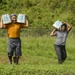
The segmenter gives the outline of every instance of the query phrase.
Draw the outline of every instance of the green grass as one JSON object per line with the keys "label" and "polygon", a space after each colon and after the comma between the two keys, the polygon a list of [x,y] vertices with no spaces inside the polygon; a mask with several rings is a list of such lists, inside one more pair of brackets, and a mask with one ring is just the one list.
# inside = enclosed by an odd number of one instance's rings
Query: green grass
{"label": "green grass", "polygon": [[63,64],[59,65],[58,63],[56,54],[54,48],[55,37],[46,36],[38,37],[21,37],[22,43],[22,57],[21,57],[18,65],[15,65],[14,63],[11,65],[8,64],[8,59],[7,54],[6,50],[7,52],[7,38],[0,38],[0,43],[1,41],[0,48],[0,75],[75,75],[75,49],[74,51],[75,47],[74,45],[75,41],[74,38],[74,34],[69,33],[71,34],[71,36],[69,35],[67,39],[66,47],[67,51],[67,58],[65,62]]}

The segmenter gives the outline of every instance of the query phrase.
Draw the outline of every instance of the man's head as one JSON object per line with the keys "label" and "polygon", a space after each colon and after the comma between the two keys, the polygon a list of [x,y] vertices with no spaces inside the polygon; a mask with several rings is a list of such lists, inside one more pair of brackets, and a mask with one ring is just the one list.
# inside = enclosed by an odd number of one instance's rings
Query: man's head
{"label": "man's head", "polygon": [[16,23],[17,22],[17,18],[16,14],[11,14],[11,19],[13,23]]}

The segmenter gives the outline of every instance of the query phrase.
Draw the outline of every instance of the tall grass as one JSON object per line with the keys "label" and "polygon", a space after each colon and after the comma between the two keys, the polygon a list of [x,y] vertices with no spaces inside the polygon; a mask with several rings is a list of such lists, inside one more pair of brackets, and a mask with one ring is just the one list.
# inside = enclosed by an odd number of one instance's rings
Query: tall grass
{"label": "tall grass", "polygon": [[0,48],[0,75],[75,75],[75,50],[74,51],[75,47],[74,45],[75,41],[74,38],[75,36],[73,32],[70,32],[68,36],[66,45],[67,53],[67,58],[65,62],[63,64],[59,65],[57,62],[57,58],[53,45],[54,47],[55,37],[46,36],[45,34],[45,36],[33,37],[34,36],[21,37],[22,43],[22,57],[21,57],[18,65],[15,65],[14,63],[11,65],[8,64],[8,59],[7,54],[6,50],[7,52],[7,38],[3,37],[5,38],[0,38],[0,43],[1,41]]}

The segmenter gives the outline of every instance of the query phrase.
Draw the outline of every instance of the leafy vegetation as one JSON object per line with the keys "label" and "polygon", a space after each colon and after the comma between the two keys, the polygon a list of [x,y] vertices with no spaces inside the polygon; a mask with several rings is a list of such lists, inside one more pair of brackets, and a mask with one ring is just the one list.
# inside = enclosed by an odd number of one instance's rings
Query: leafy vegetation
{"label": "leafy vegetation", "polygon": [[[40,36],[36,37],[30,36],[25,37],[21,36],[22,44],[22,53],[23,53],[22,57],[21,57],[18,65],[15,65],[14,63],[11,65],[8,64],[9,61],[7,55],[7,38],[3,37],[4,38],[0,38],[0,43],[1,41],[0,48],[0,52],[1,50],[0,55],[0,75],[75,75],[75,56],[74,58],[75,54],[75,45],[74,47],[75,40],[73,40],[75,36],[72,30],[69,34],[69,35],[67,39],[66,50],[67,48],[67,58],[65,62],[63,64],[59,65],[57,61],[57,57],[53,46],[55,39],[55,37],[51,37],[47,35]],[[70,35],[71,33],[71,37]]]}
{"label": "leafy vegetation", "polygon": [[72,25],[72,27],[75,23],[74,20],[75,20],[74,16],[75,12],[75,0],[0,0],[0,16],[7,13],[9,14],[16,13],[16,14],[23,13],[27,15],[29,21],[29,25],[30,25],[28,29],[22,29],[21,31],[22,49],[23,54],[22,57],[21,57],[18,65],[15,65],[14,63],[11,65],[8,64],[7,49],[7,37],[6,39],[7,33],[5,29],[0,29],[0,75],[75,75],[75,49],[75,39],[74,41],[75,35],[75,28],[73,27],[73,28],[68,37],[66,46],[67,52],[67,58],[65,62],[63,64],[59,65],[57,62],[57,57],[55,52],[54,49],[53,45],[55,40],[55,37],[50,37],[50,33],[52,29],[52,24],[57,20],[65,21]]}
{"label": "leafy vegetation", "polygon": [[37,26],[42,27],[49,27],[57,20],[65,21],[73,25],[75,24],[74,20],[75,20],[74,16],[75,12],[75,0],[1,0],[0,5],[0,16],[3,14],[9,13],[7,14],[17,13],[15,14],[23,13],[27,15],[28,16],[29,24],[31,27],[39,27]]}

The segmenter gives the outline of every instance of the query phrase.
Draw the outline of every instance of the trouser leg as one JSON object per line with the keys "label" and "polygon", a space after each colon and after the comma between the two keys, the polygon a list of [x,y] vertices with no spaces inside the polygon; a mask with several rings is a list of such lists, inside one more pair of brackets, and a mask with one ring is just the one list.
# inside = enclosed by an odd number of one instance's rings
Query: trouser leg
{"label": "trouser leg", "polygon": [[54,45],[55,50],[58,58],[58,63],[61,64],[63,62],[62,57],[61,47],[58,45]]}
{"label": "trouser leg", "polygon": [[64,62],[67,57],[67,55],[66,51],[65,46],[62,46],[62,57]]}

